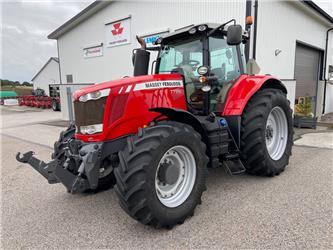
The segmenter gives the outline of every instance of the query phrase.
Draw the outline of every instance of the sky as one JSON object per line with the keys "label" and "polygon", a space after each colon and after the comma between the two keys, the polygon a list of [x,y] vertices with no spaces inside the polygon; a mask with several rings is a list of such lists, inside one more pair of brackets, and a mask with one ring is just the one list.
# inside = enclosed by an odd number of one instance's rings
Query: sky
{"label": "sky", "polygon": [[50,33],[94,1],[51,1],[47,0],[31,1],[5,1],[0,0],[1,16],[1,30],[0,37],[1,41],[0,62],[1,66],[0,79],[7,79],[21,82],[26,81],[30,82],[33,77],[46,62],[51,57],[57,57],[57,45],[56,40],[51,40],[47,38]]}
{"label": "sky", "polygon": [[[0,0],[0,66],[0,79],[7,79],[21,82],[26,81],[30,82],[33,77],[47,61],[51,57],[57,57],[57,50],[56,41],[47,39],[47,35],[57,28],[90,4],[94,0],[73,0],[69,1],[63,0],[26,0],[16,1]],[[333,0],[314,0],[320,7],[333,16]]]}

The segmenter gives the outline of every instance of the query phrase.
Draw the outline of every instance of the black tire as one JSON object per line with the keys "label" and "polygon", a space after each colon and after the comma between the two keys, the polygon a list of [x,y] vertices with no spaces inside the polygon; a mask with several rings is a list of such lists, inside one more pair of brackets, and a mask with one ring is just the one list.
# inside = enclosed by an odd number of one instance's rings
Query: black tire
{"label": "black tire", "polygon": [[[241,130],[241,157],[247,171],[250,174],[262,176],[272,176],[279,175],[285,168],[288,164],[291,153],[293,142],[292,110],[290,108],[290,104],[285,95],[281,90],[275,89],[264,89],[259,91],[249,101],[242,115]],[[285,150],[282,156],[277,160],[273,160],[270,156],[267,150],[265,138],[266,123],[269,114],[273,108],[278,106],[278,107],[282,108],[287,119],[288,133],[288,137]]]}
{"label": "black tire", "polygon": [[[128,144],[119,154],[120,165],[114,170],[117,183],[114,187],[119,199],[120,204],[126,213],[143,224],[158,228],[162,227],[171,229],[175,224],[182,224],[187,217],[192,216],[197,205],[201,203],[201,198],[202,192],[206,190],[205,182],[206,178],[208,158],[205,153],[206,146],[201,140],[201,136],[190,126],[181,123],[169,121],[159,122],[156,126],[139,129],[138,134],[128,138]],[[193,154],[196,161],[196,179],[192,191],[185,201],[177,207],[171,208],[163,205],[156,194],[155,187],[155,174],[160,160],[167,150],[176,145],[183,145],[190,149]]]}
{"label": "black tire", "polygon": [[[74,125],[70,125],[66,130],[61,132],[60,135],[59,139],[54,144],[54,152],[51,157],[52,159],[56,159],[57,158],[60,162],[60,164],[63,164],[65,160],[65,153],[64,148],[67,147],[67,144],[69,140],[74,138],[75,131],[75,127]],[[101,178],[99,178],[97,188],[93,190],[86,190],[95,192],[102,191],[112,188],[116,182],[113,171],[111,173]],[[73,162],[71,163],[74,165],[77,163]]]}
{"label": "black tire", "polygon": [[51,104],[53,112],[54,111],[60,111],[60,106],[55,99],[52,99],[52,103]]}

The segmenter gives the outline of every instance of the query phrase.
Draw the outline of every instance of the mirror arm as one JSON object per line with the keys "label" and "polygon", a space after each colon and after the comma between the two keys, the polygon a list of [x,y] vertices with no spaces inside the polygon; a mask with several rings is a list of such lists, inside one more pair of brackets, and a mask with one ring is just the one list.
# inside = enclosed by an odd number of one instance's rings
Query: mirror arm
{"label": "mirror arm", "polygon": [[226,25],[232,22],[234,22],[234,26],[236,24],[236,20],[234,19],[232,19],[227,22],[223,24],[222,24],[219,26],[215,28],[209,32],[208,31],[207,37],[211,36],[213,34],[218,30],[222,28]]}
{"label": "mirror arm", "polygon": [[160,46],[155,46],[157,47],[146,47],[146,50],[151,51],[159,51],[160,50]]}

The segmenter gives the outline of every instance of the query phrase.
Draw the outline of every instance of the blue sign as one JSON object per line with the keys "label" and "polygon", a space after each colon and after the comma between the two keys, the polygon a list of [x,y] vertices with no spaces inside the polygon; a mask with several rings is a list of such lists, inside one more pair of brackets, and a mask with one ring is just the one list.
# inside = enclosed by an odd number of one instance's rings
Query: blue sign
{"label": "blue sign", "polygon": [[152,35],[154,36],[145,37],[144,39],[146,43],[146,44],[150,46],[154,44],[153,43],[161,36],[159,35]]}
{"label": "blue sign", "polygon": [[150,46],[155,46],[154,43],[161,35],[168,33],[169,32],[163,32],[159,33],[156,33],[152,35],[149,35],[142,38],[145,40],[145,41],[147,45],[147,46],[152,47]]}

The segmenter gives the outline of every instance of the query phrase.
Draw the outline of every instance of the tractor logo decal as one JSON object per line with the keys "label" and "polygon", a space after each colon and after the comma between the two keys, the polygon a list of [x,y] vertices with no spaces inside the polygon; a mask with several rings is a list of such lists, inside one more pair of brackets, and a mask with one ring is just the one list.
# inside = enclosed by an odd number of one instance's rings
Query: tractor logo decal
{"label": "tractor logo decal", "polygon": [[130,17],[125,19],[121,20],[115,22],[109,23],[105,25],[105,29],[106,43],[107,47],[112,47],[124,44],[126,44],[130,43],[131,37],[131,21]]}
{"label": "tractor logo decal", "polygon": [[111,30],[111,31],[114,36],[119,35],[121,35],[124,29],[125,28],[121,27],[121,22],[119,22],[114,24],[113,23],[113,28],[115,29]]}
{"label": "tractor logo decal", "polygon": [[168,81],[158,81],[148,82],[137,84],[135,86],[133,91],[145,90],[150,89],[157,89],[168,88],[183,87],[183,85],[182,81],[176,80],[172,80]]}

